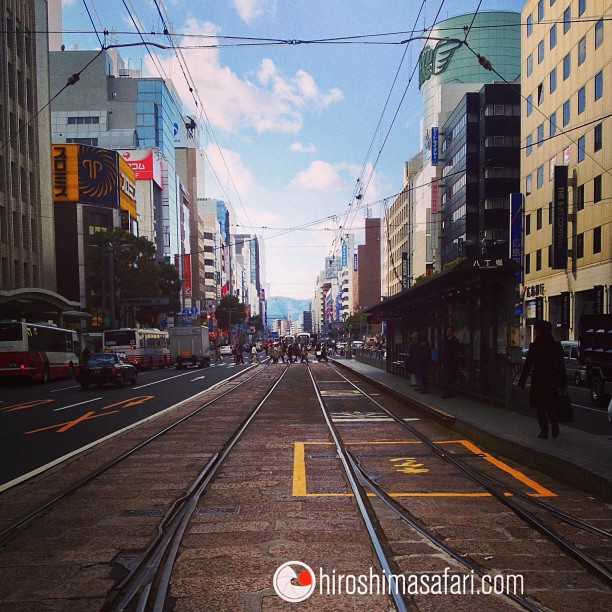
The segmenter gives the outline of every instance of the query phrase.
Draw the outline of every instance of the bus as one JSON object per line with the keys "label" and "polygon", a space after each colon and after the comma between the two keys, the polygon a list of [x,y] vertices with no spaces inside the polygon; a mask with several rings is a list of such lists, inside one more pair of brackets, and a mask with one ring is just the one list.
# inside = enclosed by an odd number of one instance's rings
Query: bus
{"label": "bus", "polygon": [[72,378],[78,364],[81,350],[78,335],[75,330],[63,329],[49,323],[30,323],[4,320],[0,322],[0,377],[7,378],[27,378],[44,383],[51,379],[62,378]]}
{"label": "bus", "polygon": [[311,334],[307,332],[301,332],[297,334],[296,339],[297,341],[300,346],[305,345],[308,347],[312,346],[311,345]]}
{"label": "bus", "polygon": [[150,329],[138,328],[123,328],[114,330],[103,331],[103,347],[105,351],[109,351],[125,353],[127,360],[138,368],[170,367],[169,333],[155,328]]}

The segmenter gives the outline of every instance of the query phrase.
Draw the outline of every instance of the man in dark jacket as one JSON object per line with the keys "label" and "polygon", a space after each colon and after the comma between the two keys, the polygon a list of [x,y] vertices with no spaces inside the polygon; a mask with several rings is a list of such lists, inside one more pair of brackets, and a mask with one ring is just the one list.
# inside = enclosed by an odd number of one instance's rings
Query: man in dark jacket
{"label": "man in dark jacket", "polygon": [[441,397],[446,398],[453,398],[459,366],[459,358],[461,345],[454,333],[454,328],[449,325],[446,330],[446,336],[443,341],[442,348],[442,355],[441,362],[443,370],[443,377],[445,389],[445,394]]}
{"label": "man in dark jacket", "polygon": [[553,439],[559,436],[559,427],[556,409],[559,401],[559,388],[566,388],[566,375],[563,350],[561,344],[553,339],[552,332],[552,325],[547,321],[537,320],[534,325],[534,341],[530,345],[526,361],[521,374],[518,385],[523,390],[529,374],[533,368],[530,392],[530,406],[536,409],[540,428],[539,438],[548,438],[548,421],[550,418]]}

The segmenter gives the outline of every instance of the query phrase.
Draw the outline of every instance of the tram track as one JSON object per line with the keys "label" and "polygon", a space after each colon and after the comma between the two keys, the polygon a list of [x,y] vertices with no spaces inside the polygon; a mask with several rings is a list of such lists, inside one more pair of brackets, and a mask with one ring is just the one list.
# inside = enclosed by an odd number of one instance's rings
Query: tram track
{"label": "tram track", "polygon": [[[332,366],[328,365],[331,370],[353,389],[361,393],[370,403],[421,442],[444,461],[450,463],[529,525],[543,535],[565,553],[573,558],[605,584],[608,588],[612,587],[612,572],[591,556],[587,554],[545,522],[513,499],[515,497],[531,505],[553,517],[580,530],[608,541],[612,540],[611,534],[548,504],[525,494],[521,491],[470,465],[463,459],[447,451],[412,425],[408,424]],[[326,404],[316,380],[311,371],[311,378],[326,421],[334,439],[338,456],[350,481],[357,479],[360,486],[368,489],[402,520],[458,563],[482,577],[488,572],[458,551],[449,546],[379,485],[374,480],[363,467],[357,455],[349,450],[332,418],[333,413]],[[506,590],[504,595],[527,610],[538,610],[538,605],[526,598]],[[382,548],[379,536],[373,544],[377,552]],[[399,610],[403,604],[396,601]]]}
{"label": "tram track", "polygon": [[[0,547],[18,532],[28,527],[60,503],[107,472],[160,438],[195,416],[210,406],[213,405],[261,374],[262,370],[258,369],[250,376],[236,383],[229,383],[230,388],[172,422],[118,455],[98,466],[76,481],[72,483],[7,526],[0,530]],[[212,390],[208,390],[204,393],[208,393]]]}

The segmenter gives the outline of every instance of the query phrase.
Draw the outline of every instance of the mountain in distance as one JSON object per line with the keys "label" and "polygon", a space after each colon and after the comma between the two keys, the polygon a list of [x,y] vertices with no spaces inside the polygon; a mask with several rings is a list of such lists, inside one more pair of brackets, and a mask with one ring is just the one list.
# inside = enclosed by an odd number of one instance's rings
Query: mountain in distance
{"label": "mountain in distance", "polygon": [[282,319],[290,316],[293,321],[297,321],[302,312],[310,310],[311,301],[307,299],[303,299],[303,300],[285,297],[272,297],[267,299],[267,313],[268,319]]}

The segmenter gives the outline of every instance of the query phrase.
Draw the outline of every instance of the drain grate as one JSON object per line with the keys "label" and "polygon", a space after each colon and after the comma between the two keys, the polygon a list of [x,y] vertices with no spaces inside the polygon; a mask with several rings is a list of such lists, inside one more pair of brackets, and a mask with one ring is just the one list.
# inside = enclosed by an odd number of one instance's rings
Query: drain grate
{"label": "drain grate", "polygon": [[240,506],[233,507],[201,507],[196,510],[195,514],[200,515],[236,515],[240,513]]}
{"label": "drain grate", "polygon": [[124,510],[121,514],[121,516],[134,517],[156,517],[165,516],[167,510],[160,508],[151,508],[147,509],[142,509]]}

